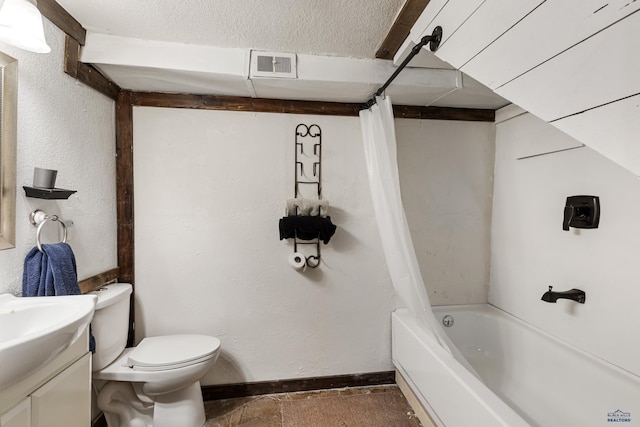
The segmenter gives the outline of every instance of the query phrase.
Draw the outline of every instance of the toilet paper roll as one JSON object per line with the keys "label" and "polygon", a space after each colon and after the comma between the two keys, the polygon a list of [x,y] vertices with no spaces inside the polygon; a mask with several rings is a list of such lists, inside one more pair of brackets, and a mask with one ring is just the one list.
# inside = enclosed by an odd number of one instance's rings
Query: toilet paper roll
{"label": "toilet paper roll", "polygon": [[306,259],[304,255],[298,252],[294,252],[289,256],[288,261],[289,263],[294,269],[299,270],[305,267],[306,263]]}

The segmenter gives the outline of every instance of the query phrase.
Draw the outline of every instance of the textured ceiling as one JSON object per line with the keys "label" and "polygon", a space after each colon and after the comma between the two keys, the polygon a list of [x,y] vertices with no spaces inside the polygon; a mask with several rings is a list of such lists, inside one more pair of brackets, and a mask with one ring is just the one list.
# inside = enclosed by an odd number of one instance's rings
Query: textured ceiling
{"label": "textured ceiling", "polygon": [[271,51],[364,58],[373,58],[376,50],[384,39],[405,0],[165,0],[56,0],[86,28],[95,32],[149,40],[170,41],[222,47],[245,48]]}
{"label": "textured ceiling", "polygon": [[[92,64],[121,87],[129,90],[209,94],[343,102],[364,102],[391,74],[390,61],[374,62],[375,53],[388,33],[406,0],[76,0],[56,0],[90,32],[81,58]],[[480,108],[496,108],[505,104],[504,100],[465,76],[463,88],[457,84],[447,89],[437,81],[438,72],[432,68],[452,68],[428,52],[428,60],[418,77],[414,76],[411,85],[395,83],[388,90],[398,102],[408,105],[429,105]],[[252,50],[294,53],[298,55],[297,79],[249,79],[248,54]],[[239,54],[234,49],[245,53],[238,64],[229,59]],[[310,70],[306,68],[319,61],[330,65]],[[412,74],[406,70],[402,75],[407,78]]]}

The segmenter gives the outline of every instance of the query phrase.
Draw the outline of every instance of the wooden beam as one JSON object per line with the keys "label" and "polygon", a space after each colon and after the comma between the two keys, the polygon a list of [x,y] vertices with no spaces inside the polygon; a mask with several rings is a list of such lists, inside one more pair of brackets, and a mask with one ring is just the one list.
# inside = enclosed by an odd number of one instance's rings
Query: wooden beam
{"label": "wooden beam", "polygon": [[116,101],[118,100],[118,96],[120,92],[120,87],[106,77],[91,65],[86,63],[78,62],[77,65],[77,79],[81,82],[110,98]]}
{"label": "wooden beam", "polygon": [[65,73],[112,99],[117,101],[120,87],[105,76],[90,64],[81,63],[79,60],[80,56],[80,47],[84,44],[86,32],[83,27],[54,0],[38,0],[38,7],[43,15],[45,16],[66,33],[63,65]]}
{"label": "wooden beam", "polygon": [[63,64],[65,73],[117,102],[120,90],[119,86],[106,77],[98,70],[89,64],[79,62],[80,52],[80,43],[74,38],[67,34],[65,40],[64,64]]}
{"label": "wooden beam", "polygon": [[495,122],[495,110],[491,109],[452,108],[448,107],[422,107],[394,105],[393,108],[395,118],[405,118],[427,120],[447,120],[470,121]]}
{"label": "wooden beam", "polygon": [[64,63],[64,72],[74,78],[78,79],[78,74],[79,54],[80,46],[79,42],[72,37],[66,34],[65,42]]}
{"label": "wooden beam", "polygon": [[117,267],[104,272],[88,278],[78,282],[82,294],[84,294],[92,291],[103,285],[113,282],[118,279],[119,275],[119,268]]}
{"label": "wooden beam", "polygon": [[132,96],[134,105],[143,106],[175,108],[184,108],[233,111],[268,112],[290,114],[307,114],[347,116],[353,116],[358,114],[360,104],[354,103],[350,104],[346,103],[311,101],[305,101],[225,96],[207,95],[136,92]]}
{"label": "wooden beam", "polygon": [[380,59],[392,59],[402,44],[409,34],[411,29],[429,2],[429,0],[407,0],[396,19],[382,44],[378,49],[375,56]]}
{"label": "wooden beam", "polygon": [[[119,278],[121,282],[133,284],[135,293],[134,272],[135,261],[134,234],[133,151],[133,109],[131,92],[120,90],[116,104],[116,173],[117,227],[117,254],[120,271]],[[134,339],[135,306],[132,295],[130,307],[128,345],[133,345]]]}
{"label": "wooden beam", "polygon": [[[277,113],[284,114],[301,114],[347,116],[358,116],[362,104],[313,101],[304,101],[269,99],[224,96],[138,92],[132,92],[132,104],[138,106],[232,111]],[[486,121],[493,122],[495,117],[495,111],[484,109],[453,108],[435,107],[406,106],[399,105],[394,107],[394,116],[399,118],[474,121]]]}
{"label": "wooden beam", "polygon": [[42,15],[71,37],[78,41],[80,45],[85,45],[86,31],[82,25],[59,4],[54,0],[37,0],[37,6]]}
{"label": "wooden beam", "polygon": [[134,222],[133,163],[133,110],[130,91],[121,91],[116,104],[116,163],[117,221],[118,263],[120,270],[120,280],[127,283],[134,283]]}

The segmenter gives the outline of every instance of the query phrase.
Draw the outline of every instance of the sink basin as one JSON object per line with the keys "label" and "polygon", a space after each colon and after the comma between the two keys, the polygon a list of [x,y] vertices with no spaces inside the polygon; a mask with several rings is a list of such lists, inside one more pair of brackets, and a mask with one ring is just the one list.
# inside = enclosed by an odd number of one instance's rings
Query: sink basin
{"label": "sink basin", "polygon": [[3,293],[0,297],[0,389],[12,384],[27,376],[33,371],[54,358],[71,345],[76,342],[90,322],[93,316],[97,299],[95,295],[60,296],[40,297],[18,297]]}

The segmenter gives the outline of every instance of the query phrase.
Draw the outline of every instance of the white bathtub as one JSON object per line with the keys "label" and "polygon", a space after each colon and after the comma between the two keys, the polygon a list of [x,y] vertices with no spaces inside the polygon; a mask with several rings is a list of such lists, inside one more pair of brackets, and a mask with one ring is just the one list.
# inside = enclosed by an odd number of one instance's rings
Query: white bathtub
{"label": "white bathtub", "polygon": [[437,424],[448,427],[491,426],[581,427],[623,425],[640,426],[640,378],[568,345],[504,312],[489,305],[434,306],[435,317],[441,322],[445,314],[454,318],[453,326],[444,328],[451,339],[479,375],[482,381],[467,371],[425,333],[422,326],[408,311],[399,310],[392,315],[393,360],[396,367]]}

